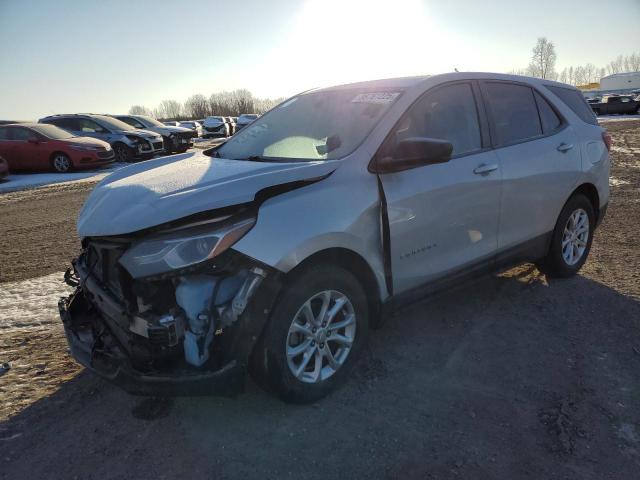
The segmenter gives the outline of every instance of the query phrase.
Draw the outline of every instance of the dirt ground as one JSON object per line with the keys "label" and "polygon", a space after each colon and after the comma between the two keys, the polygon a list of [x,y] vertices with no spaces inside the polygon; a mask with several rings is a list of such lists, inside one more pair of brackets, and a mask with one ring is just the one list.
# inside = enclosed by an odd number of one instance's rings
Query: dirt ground
{"label": "dirt ground", "polygon": [[[607,217],[595,236],[590,258],[578,277],[548,281],[532,266],[524,265],[412,307],[387,320],[383,328],[373,332],[367,353],[350,382],[332,396],[311,406],[289,406],[269,396],[248,380],[246,393],[234,399],[210,398],[151,399],[130,396],[83,371],[68,357],[59,324],[0,330],[0,362],[11,361],[12,369],[0,377],[0,479],[212,478],[309,478],[626,479],[637,479],[640,466],[640,231],[640,121],[607,123],[614,140],[611,201]],[[12,282],[62,271],[78,249],[73,222],[90,186],[77,185],[0,195],[0,282]]]}

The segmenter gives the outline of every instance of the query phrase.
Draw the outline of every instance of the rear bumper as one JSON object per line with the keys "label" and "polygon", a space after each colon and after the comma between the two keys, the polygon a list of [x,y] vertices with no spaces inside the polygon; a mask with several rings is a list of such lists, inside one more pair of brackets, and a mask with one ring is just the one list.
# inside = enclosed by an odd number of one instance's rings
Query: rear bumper
{"label": "rear bumper", "polygon": [[108,326],[86,299],[80,287],[70,297],[61,299],[59,303],[60,314],[71,354],[80,364],[110,382],[135,395],[183,396],[188,395],[213,395],[232,396],[242,392],[244,387],[245,368],[234,359],[215,371],[192,371],[188,373],[165,374],[140,372],[131,366],[126,356],[109,335]]}

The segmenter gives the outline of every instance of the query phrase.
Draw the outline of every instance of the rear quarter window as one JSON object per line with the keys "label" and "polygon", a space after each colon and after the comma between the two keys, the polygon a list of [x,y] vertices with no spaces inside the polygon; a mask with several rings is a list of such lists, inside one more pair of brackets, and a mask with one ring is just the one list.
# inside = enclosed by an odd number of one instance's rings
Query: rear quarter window
{"label": "rear quarter window", "polygon": [[557,96],[566,105],[582,120],[587,123],[594,125],[598,125],[597,119],[593,111],[580,92],[574,89],[556,86],[545,85],[546,88]]}

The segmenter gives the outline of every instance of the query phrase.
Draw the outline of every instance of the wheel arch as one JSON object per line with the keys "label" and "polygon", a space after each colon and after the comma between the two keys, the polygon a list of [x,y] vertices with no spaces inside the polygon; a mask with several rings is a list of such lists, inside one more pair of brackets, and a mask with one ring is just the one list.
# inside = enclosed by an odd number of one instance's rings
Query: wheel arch
{"label": "wheel arch", "polygon": [[598,192],[597,188],[594,184],[590,183],[583,183],[576,188],[575,188],[571,194],[567,199],[567,201],[571,198],[577,194],[581,194],[585,196],[591,203],[595,213],[596,218],[595,219],[596,225],[600,219],[600,196]]}
{"label": "wheel arch", "polygon": [[319,265],[325,265],[329,264],[341,267],[354,274],[364,289],[367,300],[369,312],[369,322],[371,327],[377,327],[380,323],[380,318],[382,301],[379,294],[379,287],[377,279],[371,267],[368,263],[361,255],[354,251],[343,247],[333,247],[316,252],[305,259],[288,272],[285,277],[285,281],[293,279],[302,272],[312,267]]}

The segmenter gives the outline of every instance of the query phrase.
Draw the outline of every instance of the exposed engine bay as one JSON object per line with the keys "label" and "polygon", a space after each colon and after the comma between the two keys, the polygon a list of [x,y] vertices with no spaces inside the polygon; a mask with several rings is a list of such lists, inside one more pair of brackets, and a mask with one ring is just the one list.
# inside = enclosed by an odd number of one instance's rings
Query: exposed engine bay
{"label": "exposed engine bay", "polygon": [[[117,383],[123,383],[111,377],[128,372],[128,376],[153,378],[160,376],[167,382],[178,383],[167,393],[178,394],[201,393],[188,387],[189,379],[217,372],[232,363],[237,371],[246,369],[248,353],[259,335],[274,297],[273,292],[266,294],[249,320],[243,316],[264,282],[275,286],[279,274],[271,268],[228,248],[218,248],[232,232],[242,234],[253,221],[244,214],[219,216],[212,221],[191,221],[184,227],[164,226],[161,231],[121,237],[92,237],[83,239],[83,250],[65,276],[66,282],[78,288],[70,298],[61,300],[60,309],[72,352],[84,364]],[[132,386],[131,393],[145,393],[144,389]],[[84,362],[77,348],[84,349]],[[169,263],[169,267],[157,267],[163,262]],[[131,272],[143,274],[135,279]]]}

